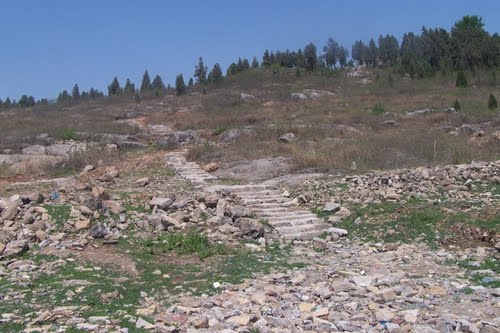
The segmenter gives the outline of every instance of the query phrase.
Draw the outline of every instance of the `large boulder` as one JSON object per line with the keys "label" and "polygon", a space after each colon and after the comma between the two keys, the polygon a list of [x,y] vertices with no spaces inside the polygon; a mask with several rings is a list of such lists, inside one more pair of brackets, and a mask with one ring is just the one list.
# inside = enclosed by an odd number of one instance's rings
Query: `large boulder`
{"label": "large boulder", "polygon": [[168,210],[170,206],[174,203],[174,200],[172,198],[166,197],[156,197],[152,199],[149,204],[151,208],[157,207],[160,209],[164,210]]}
{"label": "large boulder", "polygon": [[200,142],[201,140],[197,133],[193,131],[190,130],[186,131],[179,131],[173,132],[156,140],[155,145],[161,147],[174,147],[182,145],[193,142],[196,143]]}
{"label": "large boulder", "polygon": [[282,142],[286,143],[290,143],[294,141],[295,137],[296,136],[292,133],[287,133],[279,137],[279,140]]}
{"label": "large boulder", "polygon": [[237,129],[230,129],[225,131],[220,135],[220,137],[222,142],[227,143],[234,142],[240,135],[240,131]]}
{"label": "large boulder", "polygon": [[264,229],[263,225],[256,220],[255,219],[247,218],[239,218],[234,222],[234,226],[240,229],[242,236],[243,236],[255,239],[262,237],[264,234]]}
{"label": "large boulder", "polygon": [[40,145],[33,145],[26,148],[22,149],[22,153],[26,155],[45,155],[46,153],[46,149],[44,146]]}
{"label": "large boulder", "polygon": [[89,231],[89,236],[93,237],[94,238],[104,238],[109,232],[109,230],[107,226],[101,223],[99,223],[95,225],[91,227],[91,228]]}
{"label": "large boulder", "polygon": [[29,249],[28,245],[28,241],[25,239],[21,239],[23,240],[18,240],[12,241],[6,245],[0,257],[9,257],[16,256],[21,254]]}

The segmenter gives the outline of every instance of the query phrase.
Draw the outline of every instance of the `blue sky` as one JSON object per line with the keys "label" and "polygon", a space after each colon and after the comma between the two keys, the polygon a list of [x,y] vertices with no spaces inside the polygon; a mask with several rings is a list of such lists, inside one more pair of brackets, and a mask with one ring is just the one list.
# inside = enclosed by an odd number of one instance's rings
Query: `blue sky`
{"label": "blue sky", "polygon": [[351,1],[257,0],[251,1],[229,0],[196,1],[124,0],[47,1],[33,0],[6,0],[1,2],[0,37],[0,98],[10,97],[18,99],[22,94],[53,98],[64,89],[70,90],[76,82],[84,90],[94,87],[104,91],[116,74],[122,84],[128,77],[138,85],[146,68],[152,77],[159,73],[166,83],[173,83],[177,74],[182,72],[186,80],[191,77],[198,57],[202,55],[209,68],[218,61],[224,69],[239,57],[260,58],[265,49],[276,50],[303,48],[310,41],[321,47],[330,35],[349,49],[356,39],[367,40],[380,34],[392,33],[399,39],[407,31],[419,32],[422,26],[450,28],[456,20],[467,14],[482,16],[489,32],[500,32],[499,1],[442,0],[425,0],[413,1],[393,0],[373,1],[365,0]]}

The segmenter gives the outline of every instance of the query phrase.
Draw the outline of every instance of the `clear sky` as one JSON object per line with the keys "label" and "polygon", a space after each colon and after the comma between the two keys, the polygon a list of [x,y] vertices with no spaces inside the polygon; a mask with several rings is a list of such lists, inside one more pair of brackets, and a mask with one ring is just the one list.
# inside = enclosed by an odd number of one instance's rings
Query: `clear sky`
{"label": "clear sky", "polygon": [[84,90],[94,87],[104,91],[115,75],[123,85],[127,76],[139,86],[144,70],[148,69],[151,77],[159,73],[166,83],[173,83],[177,74],[182,72],[186,80],[192,76],[198,57],[202,56],[209,68],[218,61],[224,69],[239,57],[260,58],[265,49],[278,50],[303,48],[309,41],[321,48],[330,35],[350,50],[354,40],[361,39],[366,41],[381,34],[394,34],[399,40],[405,31],[419,32],[422,26],[450,28],[456,20],[465,15],[481,15],[489,32],[500,32],[500,1],[442,0],[359,0],[355,1],[299,0],[255,0],[251,1],[231,0],[185,0],[179,1],[141,0],[94,0],[74,1],[52,0],[3,0],[1,4],[0,35],[0,98],[10,97],[17,99],[23,94],[52,98],[64,89],[70,90],[76,82]]}

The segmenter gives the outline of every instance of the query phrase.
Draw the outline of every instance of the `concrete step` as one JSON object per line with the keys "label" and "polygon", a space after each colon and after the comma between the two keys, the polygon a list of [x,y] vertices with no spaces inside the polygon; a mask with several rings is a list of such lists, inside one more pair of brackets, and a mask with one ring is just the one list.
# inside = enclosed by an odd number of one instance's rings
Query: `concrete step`
{"label": "concrete step", "polygon": [[282,238],[286,240],[292,240],[296,239],[305,240],[310,240],[314,238],[319,236],[322,232],[312,231],[308,231],[310,232],[303,232],[299,234],[287,234],[281,235],[281,239]]}
{"label": "concrete step", "polygon": [[245,194],[249,193],[253,193],[271,191],[276,191],[273,187],[265,185],[235,185],[231,186],[228,186],[224,188],[237,195],[239,195],[239,193]]}
{"label": "concrete step", "polygon": [[309,212],[305,211],[300,212],[282,213],[267,212],[263,211],[265,212],[258,212],[258,214],[266,217],[270,219],[288,219],[301,218],[318,219],[317,216]]}
{"label": "concrete step", "polygon": [[267,198],[263,197],[265,198],[255,199],[243,199],[242,202],[245,205],[249,205],[262,204],[269,203],[288,204],[293,204],[294,202],[289,201],[284,198],[280,199],[271,198]]}
{"label": "concrete step", "polygon": [[265,199],[284,200],[291,200],[280,195],[274,194],[263,194],[259,195],[251,194],[253,195],[247,194],[249,195],[243,195],[243,196],[238,194],[237,196],[241,199],[244,200],[256,200]]}
{"label": "concrete step", "polygon": [[252,208],[256,210],[264,210],[268,208],[285,208],[283,207],[291,208],[295,208],[298,206],[293,202],[285,202],[283,203],[274,202],[270,203],[262,203],[248,204],[247,206]]}
{"label": "concrete step", "polygon": [[271,219],[273,220],[269,220],[269,224],[278,229],[278,228],[290,226],[296,226],[311,225],[315,224],[316,225],[322,224],[325,222],[321,221],[309,219],[295,220],[289,220],[285,219],[281,220],[277,220]]}

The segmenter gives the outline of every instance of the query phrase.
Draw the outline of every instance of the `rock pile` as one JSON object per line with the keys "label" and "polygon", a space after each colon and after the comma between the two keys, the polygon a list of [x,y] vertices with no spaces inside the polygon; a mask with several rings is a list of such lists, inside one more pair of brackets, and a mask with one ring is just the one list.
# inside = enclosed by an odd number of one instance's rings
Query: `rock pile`
{"label": "rock pile", "polygon": [[[422,167],[411,169],[396,170],[389,172],[381,172],[350,176],[328,180],[320,180],[306,181],[303,187],[295,193],[300,201],[314,207],[320,206],[326,201],[332,199],[336,202],[348,202],[365,204],[376,203],[387,201],[404,202],[412,197],[431,201],[442,200],[465,200],[486,205],[498,204],[499,196],[488,190],[488,186],[500,186],[500,161],[495,162],[475,162],[470,164],[452,165],[441,167]],[[333,193],[332,197],[325,197],[325,193]]]}

